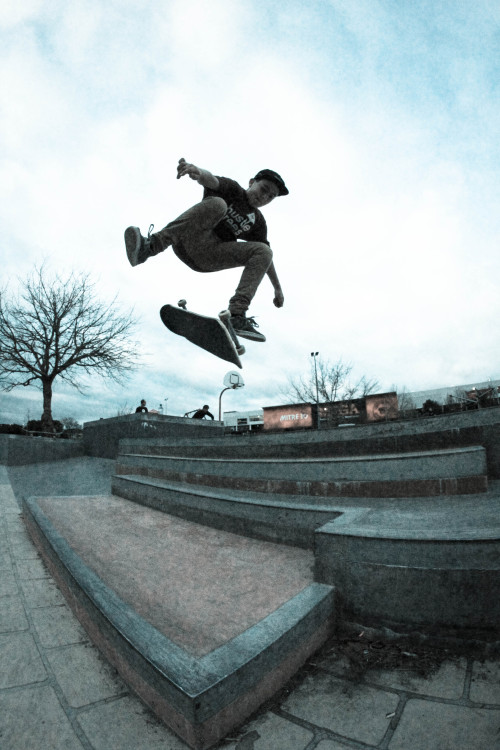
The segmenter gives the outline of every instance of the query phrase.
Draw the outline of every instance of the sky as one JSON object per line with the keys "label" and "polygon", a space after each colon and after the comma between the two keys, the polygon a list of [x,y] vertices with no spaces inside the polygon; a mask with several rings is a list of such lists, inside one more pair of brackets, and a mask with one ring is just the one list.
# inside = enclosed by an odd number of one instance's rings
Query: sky
{"label": "sky", "polygon": [[[235,367],[196,348],[163,328],[158,312],[162,305],[186,297],[189,308],[209,316],[225,308],[239,280],[239,269],[210,274],[195,274],[168,251],[135,268],[127,264],[122,233],[128,225],[161,228],[202,197],[202,187],[187,178],[176,180],[176,164],[181,157],[218,175],[231,177],[244,186],[263,167],[281,173],[291,193],[264,207],[275,265],[286,298],[283,309],[274,308],[271,282],[265,277],[250,308],[267,340],[266,344],[247,342],[242,375],[246,386],[222,394],[222,409],[238,411],[283,403],[288,378],[309,373],[314,350],[326,361],[353,364],[352,377],[378,380],[380,392],[395,390],[415,391],[499,379],[500,173],[500,4],[492,0],[250,0],[84,0],[4,0],[0,6],[0,148],[1,286],[11,291],[40,262],[58,274],[89,273],[105,303],[117,296],[120,309],[135,311],[142,363],[122,385],[96,378],[82,379],[83,394],[55,380],[52,415],[88,421],[134,410],[140,399],[179,416],[207,402],[216,414],[225,374]],[[0,422],[21,422],[42,414],[41,392],[33,387],[0,394]]]}

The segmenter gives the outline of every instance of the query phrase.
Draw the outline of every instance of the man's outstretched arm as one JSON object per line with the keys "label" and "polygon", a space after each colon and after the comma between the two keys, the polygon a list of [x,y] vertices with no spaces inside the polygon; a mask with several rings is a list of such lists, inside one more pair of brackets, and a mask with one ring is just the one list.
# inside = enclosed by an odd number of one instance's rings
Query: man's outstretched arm
{"label": "man's outstretched arm", "polygon": [[274,288],[275,298],[274,296],[273,302],[276,307],[281,308],[284,303],[284,297],[278,277],[274,266],[274,262],[272,262],[267,271],[267,274]]}
{"label": "man's outstretched arm", "polygon": [[179,161],[177,168],[177,180],[186,175],[187,175],[204,187],[212,189],[217,189],[219,186],[219,179],[216,177],[207,170],[202,169],[193,164],[189,163],[182,157]]}

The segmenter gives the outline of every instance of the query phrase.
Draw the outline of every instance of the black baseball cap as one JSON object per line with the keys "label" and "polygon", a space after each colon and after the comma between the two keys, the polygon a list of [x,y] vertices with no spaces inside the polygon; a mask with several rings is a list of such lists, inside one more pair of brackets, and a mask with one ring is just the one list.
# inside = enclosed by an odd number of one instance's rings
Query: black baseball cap
{"label": "black baseball cap", "polygon": [[254,180],[266,179],[274,183],[278,187],[280,196],[288,195],[289,191],[286,186],[281,176],[276,172],[272,170],[268,169],[261,170],[255,175]]}

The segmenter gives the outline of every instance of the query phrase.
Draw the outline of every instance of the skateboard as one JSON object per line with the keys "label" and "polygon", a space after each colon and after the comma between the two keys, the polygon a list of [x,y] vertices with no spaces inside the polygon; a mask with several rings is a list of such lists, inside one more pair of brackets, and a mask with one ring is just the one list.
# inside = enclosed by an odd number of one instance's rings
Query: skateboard
{"label": "skateboard", "polygon": [[186,300],[180,300],[176,306],[165,304],[160,311],[160,317],[165,326],[172,332],[182,336],[192,343],[220,358],[230,362],[242,368],[240,357],[245,352],[245,348],[241,345],[230,321],[231,315],[228,310],[221,311],[216,319],[189,311],[186,306]]}

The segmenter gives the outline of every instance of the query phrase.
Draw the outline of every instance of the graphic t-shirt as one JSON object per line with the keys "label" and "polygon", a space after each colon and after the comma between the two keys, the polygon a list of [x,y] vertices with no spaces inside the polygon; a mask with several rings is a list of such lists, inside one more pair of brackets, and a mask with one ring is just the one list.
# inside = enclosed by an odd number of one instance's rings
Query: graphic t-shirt
{"label": "graphic t-shirt", "polygon": [[258,208],[254,208],[249,203],[245,189],[232,179],[217,176],[220,185],[217,189],[205,188],[204,193],[204,198],[216,196],[224,199],[228,206],[227,212],[224,218],[214,227],[214,231],[221,240],[226,241],[242,240],[263,242],[269,245],[267,238],[267,226],[264,217]]}

